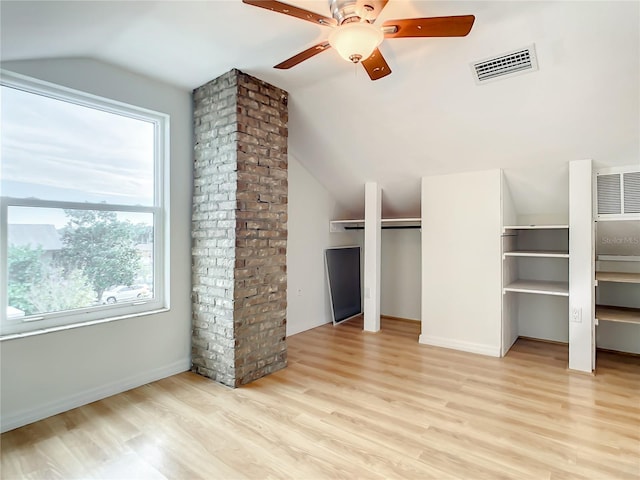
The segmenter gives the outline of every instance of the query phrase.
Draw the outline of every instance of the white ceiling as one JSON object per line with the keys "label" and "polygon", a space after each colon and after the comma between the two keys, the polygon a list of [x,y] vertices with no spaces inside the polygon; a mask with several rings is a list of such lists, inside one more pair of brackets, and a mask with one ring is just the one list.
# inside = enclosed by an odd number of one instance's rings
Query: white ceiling
{"label": "white ceiling", "polygon": [[[60,57],[92,57],[191,90],[235,67],[290,92],[289,150],[352,214],[362,213],[364,181],[378,181],[383,188],[384,216],[418,215],[420,176],[503,167],[518,185],[534,170],[544,182],[545,172],[565,172],[568,160],[592,158],[601,166],[640,163],[640,2],[445,1],[391,0],[378,20],[448,15],[474,14],[477,18],[471,33],[465,38],[387,39],[380,48],[394,73],[372,83],[360,66],[352,66],[329,50],[289,70],[275,70],[271,66],[326,38],[329,29],[232,0],[217,1],[69,2],[1,1],[1,57],[3,61]],[[478,86],[474,83],[469,63],[535,43],[540,71]],[[329,16],[326,1],[289,0],[293,4]],[[526,210],[526,193],[519,201]]]}

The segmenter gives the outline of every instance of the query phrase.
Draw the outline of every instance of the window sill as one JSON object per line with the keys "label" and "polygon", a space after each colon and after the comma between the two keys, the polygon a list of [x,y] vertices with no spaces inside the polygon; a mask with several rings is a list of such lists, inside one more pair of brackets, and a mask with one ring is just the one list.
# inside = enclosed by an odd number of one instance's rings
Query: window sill
{"label": "window sill", "polygon": [[79,328],[108,323],[133,318],[169,312],[170,308],[160,308],[160,309],[136,313],[87,321],[83,322],[74,323],[66,325],[35,330],[19,333],[13,333],[0,336],[0,342],[14,340],[34,336],[52,333]]}

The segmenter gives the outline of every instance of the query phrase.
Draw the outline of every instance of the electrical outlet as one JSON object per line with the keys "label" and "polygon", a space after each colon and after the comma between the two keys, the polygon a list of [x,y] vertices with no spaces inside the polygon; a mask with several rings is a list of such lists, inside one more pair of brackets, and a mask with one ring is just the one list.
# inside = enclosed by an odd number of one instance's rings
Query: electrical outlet
{"label": "electrical outlet", "polygon": [[302,296],[302,288],[298,288],[297,291],[297,296]]}
{"label": "electrical outlet", "polygon": [[582,309],[579,307],[572,307],[571,312],[571,321],[577,323],[581,323],[582,321]]}

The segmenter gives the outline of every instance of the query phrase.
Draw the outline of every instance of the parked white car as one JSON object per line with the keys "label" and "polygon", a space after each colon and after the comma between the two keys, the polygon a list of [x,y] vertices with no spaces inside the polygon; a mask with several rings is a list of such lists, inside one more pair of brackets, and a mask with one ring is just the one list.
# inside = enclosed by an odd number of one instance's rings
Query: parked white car
{"label": "parked white car", "polygon": [[114,304],[120,302],[132,301],[138,299],[146,298],[150,296],[150,291],[148,287],[144,285],[136,285],[126,286],[123,285],[111,287],[103,292],[101,299],[101,304]]}

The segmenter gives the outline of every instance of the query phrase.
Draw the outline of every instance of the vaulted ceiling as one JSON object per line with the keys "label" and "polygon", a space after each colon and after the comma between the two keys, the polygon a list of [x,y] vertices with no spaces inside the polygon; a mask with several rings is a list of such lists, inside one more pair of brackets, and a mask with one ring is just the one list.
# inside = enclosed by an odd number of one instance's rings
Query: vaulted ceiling
{"label": "vaulted ceiling", "polygon": [[[352,214],[362,213],[364,181],[378,181],[383,188],[384,216],[418,215],[420,176],[504,167],[514,185],[544,190],[555,183],[547,181],[553,171],[566,172],[566,161],[592,157],[598,166],[640,164],[640,2],[447,1],[390,0],[377,21],[401,18],[473,14],[477,20],[467,38],[386,39],[380,48],[394,73],[373,83],[361,67],[348,64],[330,50],[288,70],[274,70],[272,66],[328,37],[328,28],[243,4],[240,0],[204,1],[131,1],[121,2],[1,1],[1,57],[3,61],[63,57],[91,57],[191,90],[235,67],[290,92],[289,150]],[[476,86],[469,63],[534,44],[540,70]],[[292,4],[329,16],[327,1],[288,0]]]}

